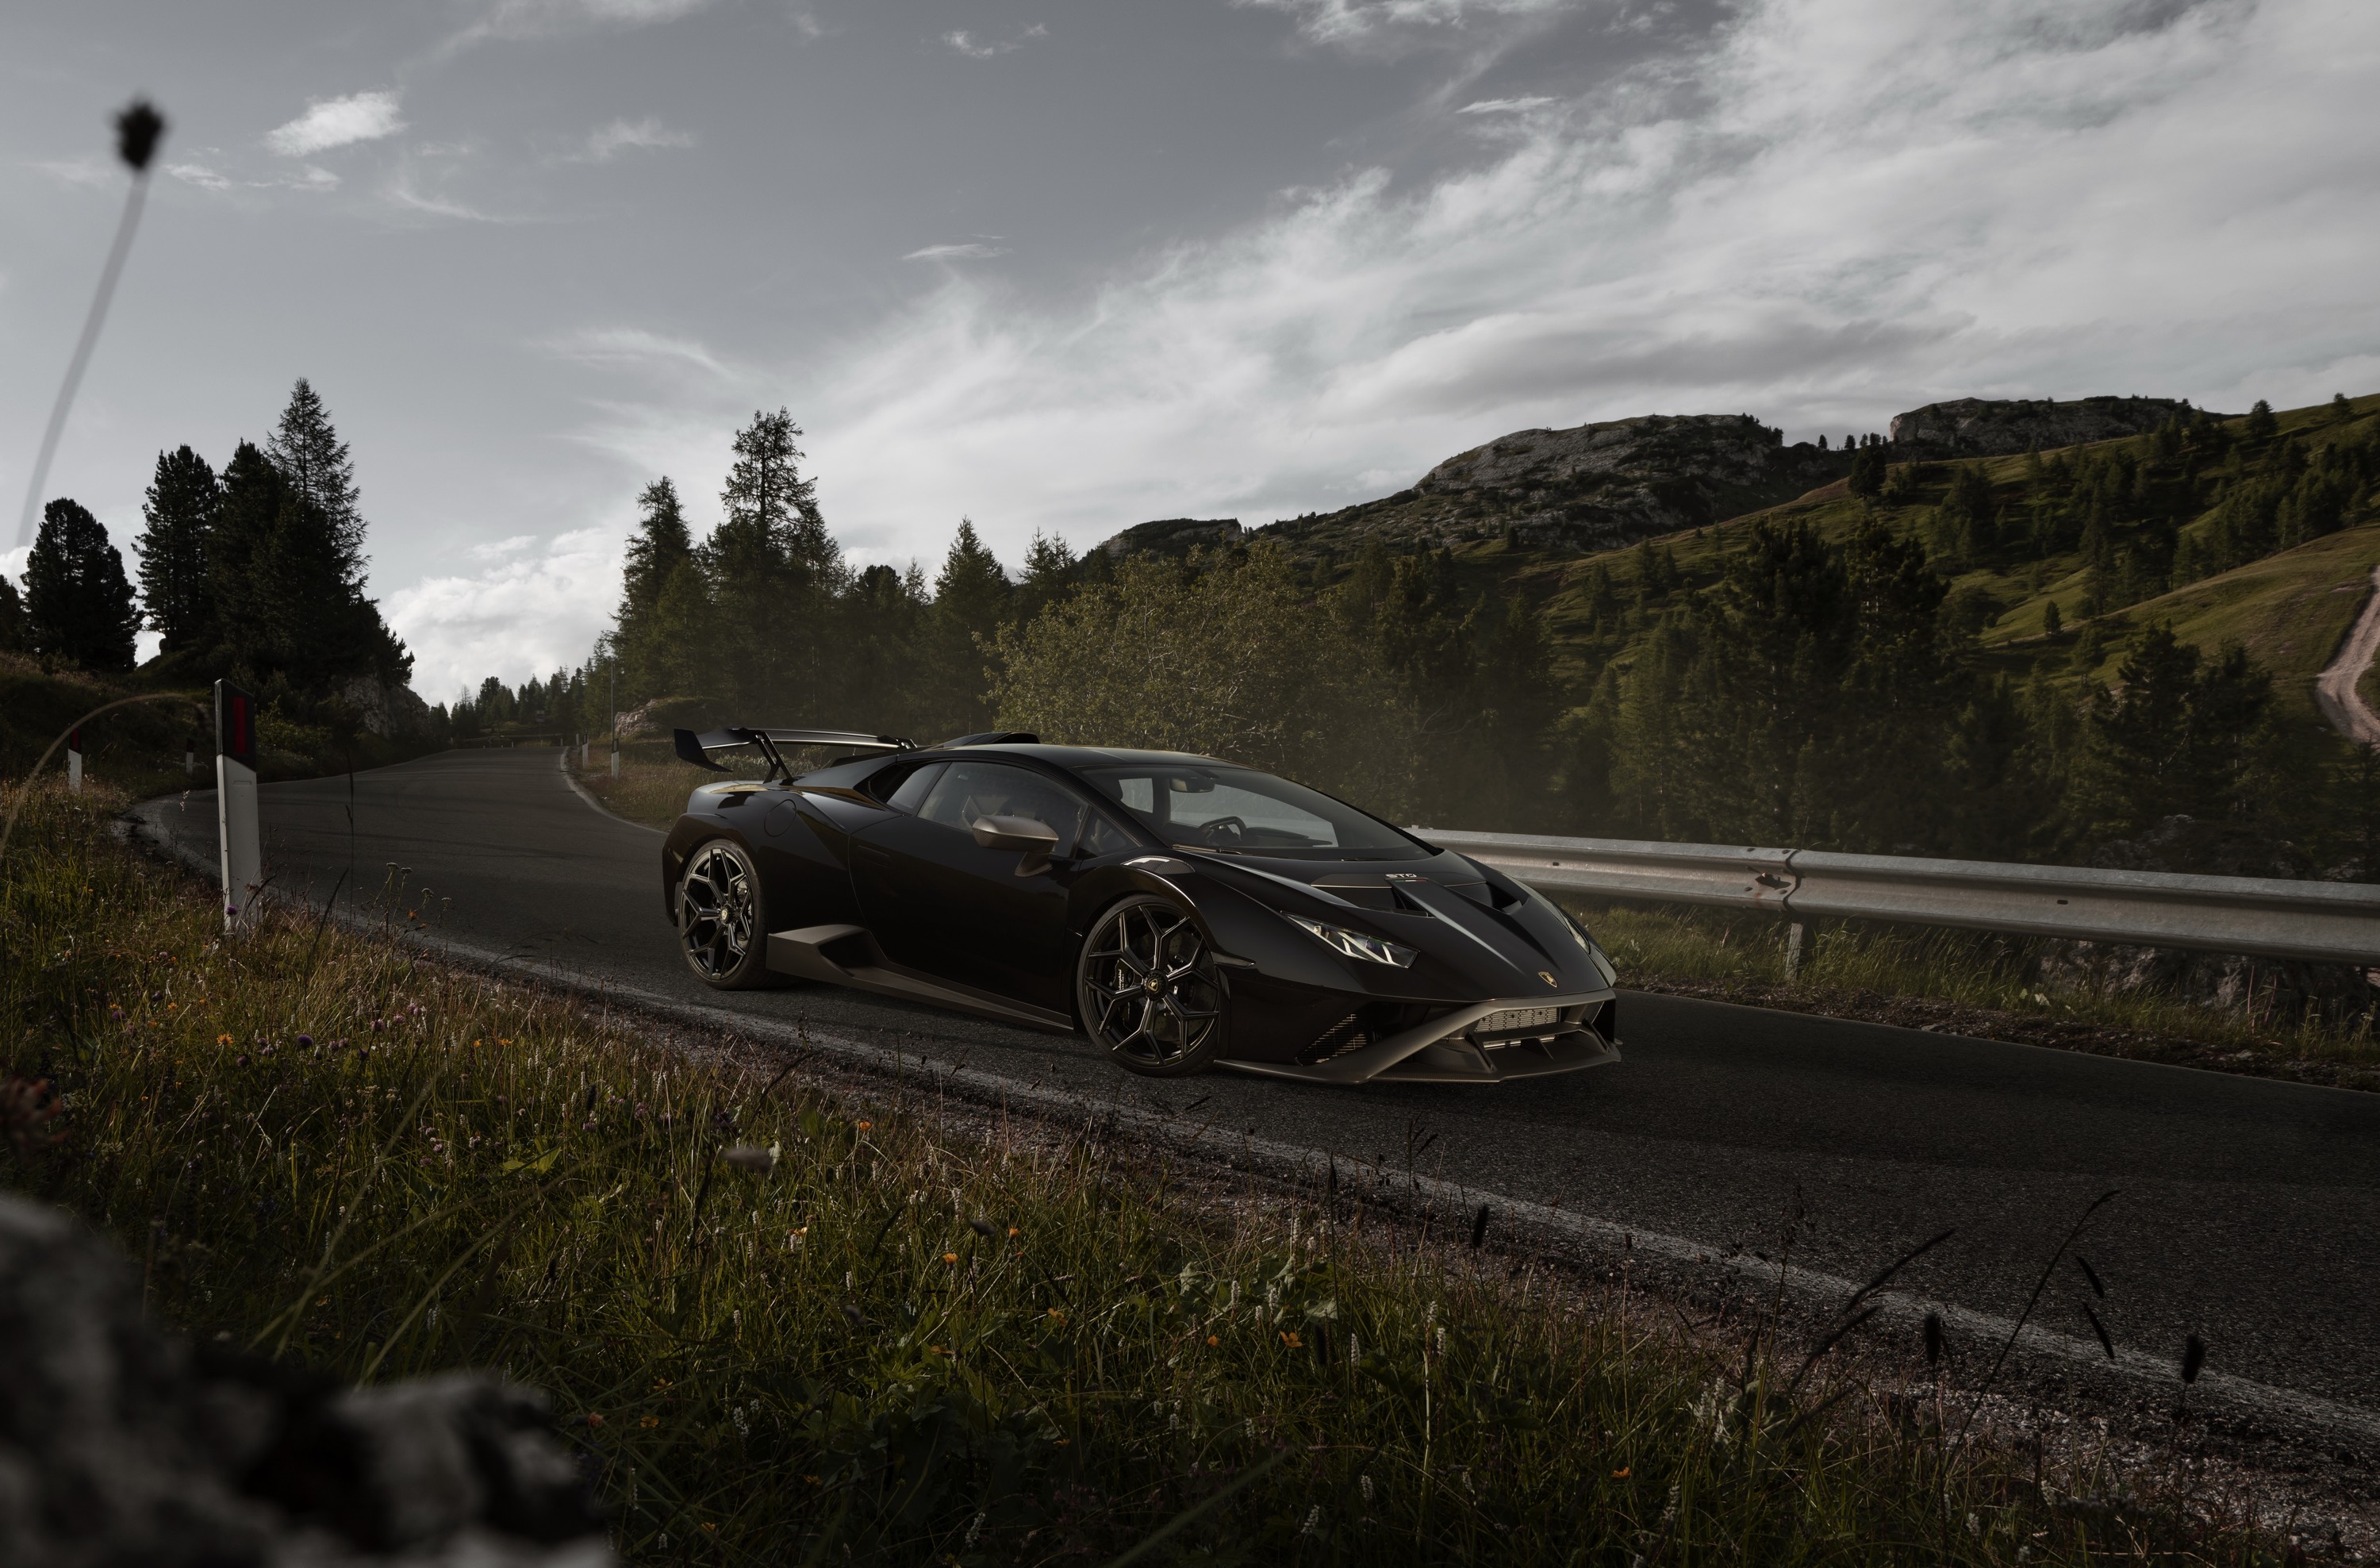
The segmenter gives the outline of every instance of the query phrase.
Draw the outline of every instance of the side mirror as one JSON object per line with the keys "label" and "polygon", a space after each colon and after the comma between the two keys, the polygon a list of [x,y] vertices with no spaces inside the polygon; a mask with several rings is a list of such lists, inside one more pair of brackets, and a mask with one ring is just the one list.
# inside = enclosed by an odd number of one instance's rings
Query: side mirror
{"label": "side mirror", "polygon": [[988,848],[1018,851],[1023,856],[1014,874],[1020,876],[1032,876],[1045,869],[1060,840],[1055,831],[1035,819],[1009,816],[987,816],[977,819],[970,828],[976,844]]}

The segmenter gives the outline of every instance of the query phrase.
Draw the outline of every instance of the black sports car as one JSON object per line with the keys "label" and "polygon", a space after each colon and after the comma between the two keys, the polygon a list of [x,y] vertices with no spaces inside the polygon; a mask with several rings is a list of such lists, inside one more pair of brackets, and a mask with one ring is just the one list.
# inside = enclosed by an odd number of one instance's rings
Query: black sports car
{"label": "black sports car", "polygon": [[[718,772],[710,753],[749,747],[768,761],[768,776],[698,786],[662,848],[663,899],[688,966],[710,986],[737,990],[798,979],[849,985],[1050,1029],[1083,1032],[1129,1071],[1168,1076],[1214,1067],[1322,1082],[1482,1083],[1574,1070],[1616,1061],[1614,970],[1585,929],[1532,889],[1314,790],[1276,776],[1197,755],[1040,745],[1029,735],[978,735],[923,748],[892,737],[776,728],[733,728],[705,735],[677,731],[678,754]],[[822,745],[854,754],[795,777],[784,753]]]}

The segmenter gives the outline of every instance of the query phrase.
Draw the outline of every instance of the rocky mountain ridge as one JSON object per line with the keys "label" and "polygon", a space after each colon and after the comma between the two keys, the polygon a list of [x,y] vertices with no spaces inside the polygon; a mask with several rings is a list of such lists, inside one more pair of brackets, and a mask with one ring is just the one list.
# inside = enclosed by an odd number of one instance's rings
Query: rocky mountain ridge
{"label": "rocky mountain ridge", "polygon": [[[1099,548],[1112,556],[1151,551],[1171,555],[1260,538],[1278,540],[1301,555],[1348,556],[1376,536],[1396,551],[1442,547],[1504,535],[1523,549],[1589,552],[1613,549],[1779,504],[1846,476],[1852,450],[1784,442],[1782,432],[1748,415],[1640,415],[1565,429],[1517,431],[1443,460],[1408,489],[1374,501],[1246,529],[1237,519],[1176,518],[1143,523],[1109,537]],[[1988,456],[2140,434],[2194,412],[2185,400],[2095,395],[2075,400],[1963,398],[1931,404],[1893,417],[1887,455],[1892,460]]]}
{"label": "rocky mountain ridge", "polygon": [[2173,419],[2187,419],[2197,413],[2186,400],[2128,396],[2094,396],[2060,402],[2055,399],[1992,400],[1964,398],[1933,404],[1895,416],[1889,425],[1891,455],[1895,459],[1928,459],[2017,455],[2037,446],[2042,450],[2149,433]]}

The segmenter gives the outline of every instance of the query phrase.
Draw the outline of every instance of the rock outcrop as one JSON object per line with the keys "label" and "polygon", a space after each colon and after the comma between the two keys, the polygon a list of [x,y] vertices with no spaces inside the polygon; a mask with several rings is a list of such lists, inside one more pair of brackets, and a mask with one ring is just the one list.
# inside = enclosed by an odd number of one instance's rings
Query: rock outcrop
{"label": "rock outcrop", "polygon": [[466,1373],[362,1390],[211,1345],[197,1351],[141,1319],[138,1276],[114,1248],[55,1210],[0,1197],[0,1344],[6,1347],[7,1375],[0,1380],[0,1562],[18,1568],[347,1568],[402,1563],[410,1568],[606,1568],[612,1562],[577,1465],[549,1431],[544,1398],[533,1391]]}
{"label": "rock outcrop", "polygon": [[1111,556],[1150,553],[1184,557],[1195,547],[1226,547],[1241,541],[1245,533],[1238,519],[1198,519],[1184,517],[1146,522],[1125,529],[1103,541],[1098,548]]}
{"label": "rock outcrop", "polygon": [[1347,553],[1375,534],[1397,549],[1450,544],[1512,532],[1524,547],[1588,551],[1616,548],[1652,536],[1701,526],[1791,499],[1845,473],[1850,456],[1804,444],[1785,446],[1781,433],[1747,415],[1649,416],[1559,429],[1515,432],[1439,463],[1406,492],[1342,511],[1277,523],[1261,531],[1305,553]]}
{"label": "rock outcrop", "polygon": [[1928,405],[1893,417],[1888,430],[1894,459],[1921,459],[2000,456],[2126,437],[2153,432],[2171,418],[2189,418],[2194,411],[2186,400],[2140,397],[2096,396],[2072,400],[1992,400],[1964,398]]}
{"label": "rock outcrop", "polygon": [[430,706],[403,681],[368,673],[350,678],[338,692],[338,700],[356,712],[364,730],[382,738],[410,739],[426,735],[430,721]]}

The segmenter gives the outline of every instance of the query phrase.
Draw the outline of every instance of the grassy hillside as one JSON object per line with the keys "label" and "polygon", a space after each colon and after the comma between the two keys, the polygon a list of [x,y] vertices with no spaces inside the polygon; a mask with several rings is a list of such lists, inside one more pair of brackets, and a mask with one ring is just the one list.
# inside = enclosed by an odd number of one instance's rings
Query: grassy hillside
{"label": "grassy hillside", "polygon": [[[21,777],[62,733],[92,710],[128,698],[143,699],[95,719],[84,727],[85,776],[139,797],[188,786],[212,787],[213,749],[211,686],[200,681],[185,687],[160,680],[149,672],[110,677],[66,668],[45,671],[32,656],[0,651],[0,780]],[[268,778],[299,778],[348,769],[380,766],[419,753],[424,744],[399,744],[364,732],[346,737],[324,728],[285,723],[268,711],[260,723],[261,773]],[[185,774],[185,752],[195,748],[196,775]],[[64,771],[63,748],[50,759],[49,772]]]}
{"label": "grassy hillside", "polygon": [[[2045,658],[2070,660],[2075,643],[2095,627],[2106,651],[2096,667],[2112,672],[2124,633],[2160,618],[2202,650],[2237,639],[2271,672],[2291,711],[2313,717],[2313,677],[2336,651],[2380,553],[2380,500],[2367,485],[2348,494],[2338,530],[2173,585],[2193,562],[2217,565],[2228,508],[2323,464],[2333,448],[2348,453],[2380,443],[2380,394],[2352,400],[2344,412],[2329,403],[2277,413],[2271,435],[2250,437],[2248,417],[2211,422],[2225,453],[2211,463],[2186,453],[2158,456],[2155,436],[2132,437],[2046,453],[1892,465],[1883,494],[1863,499],[1840,479],[1781,504],[1645,541],[1632,548],[1591,553],[1528,548],[1524,537],[1475,540],[1452,547],[1453,571],[1465,589],[1495,600],[1517,595],[1546,612],[1560,673],[1577,685],[1627,649],[1679,595],[1717,580],[1725,555],[1755,523],[1803,520],[1831,540],[1843,541],[1870,518],[1925,540],[1985,648],[2012,675]],[[2102,541],[2073,538],[2076,478],[2121,465],[2135,471],[2132,487],[2160,517],[2107,524]],[[1962,482],[1973,496],[1979,476],[2001,540],[1990,551],[1962,551],[1938,538]],[[2054,640],[2043,629],[2052,604],[2064,629]]]}

